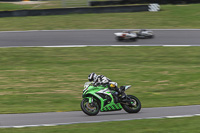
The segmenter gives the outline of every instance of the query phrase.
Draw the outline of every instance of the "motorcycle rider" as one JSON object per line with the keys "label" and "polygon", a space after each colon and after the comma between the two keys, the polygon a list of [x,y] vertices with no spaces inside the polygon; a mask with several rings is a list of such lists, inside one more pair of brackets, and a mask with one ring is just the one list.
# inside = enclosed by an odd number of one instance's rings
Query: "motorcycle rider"
{"label": "motorcycle rider", "polygon": [[117,87],[117,83],[115,82],[113,82],[108,78],[103,75],[97,75],[97,74],[93,72],[94,73],[92,73],[88,75],[88,79],[91,83],[93,81],[95,86],[104,85],[109,85],[109,87],[107,87],[111,90],[114,90],[118,92],[114,93],[114,95],[116,99],[117,102],[118,100],[118,95],[122,93],[122,90],[121,89]]}

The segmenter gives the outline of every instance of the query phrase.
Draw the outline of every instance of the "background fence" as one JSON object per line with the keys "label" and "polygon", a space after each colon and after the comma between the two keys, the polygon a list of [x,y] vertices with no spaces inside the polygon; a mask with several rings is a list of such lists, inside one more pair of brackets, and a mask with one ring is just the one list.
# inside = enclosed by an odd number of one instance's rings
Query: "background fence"
{"label": "background fence", "polygon": [[0,17],[9,17],[26,16],[35,16],[52,15],[62,15],[78,13],[78,14],[89,13],[111,13],[128,12],[137,12],[148,11],[149,8],[148,5],[138,5],[136,6],[121,6],[103,7],[90,7],[72,8],[64,8],[50,9],[46,9],[30,10],[26,10],[8,11],[0,11]]}
{"label": "background fence", "polygon": [[[120,4],[122,0],[61,0],[62,2],[62,6],[65,7],[78,7],[82,6],[80,7],[89,6],[93,6],[90,4],[94,2],[101,3],[106,3],[104,2],[108,3],[107,5],[113,5],[112,4],[113,3],[118,2],[118,4]],[[97,5],[100,6],[101,6],[101,4]],[[112,3],[110,4],[109,3]]]}
{"label": "background fence", "polygon": [[[148,4],[152,3],[167,4],[175,4],[194,3],[200,3],[200,0],[28,0],[31,2],[19,2],[24,0],[0,0],[5,2],[18,1],[18,2],[14,3],[16,4],[8,7],[9,8],[4,7],[3,9],[0,9],[0,11],[6,11],[6,9],[12,10],[13,7],[13,10],[32,9],[46,9],[63,8],[82,7],[97,6],[117,5],[136,4]],[[9,5],[4,5],[7,6]],[[0,4],[2,4],[1,2]]]}

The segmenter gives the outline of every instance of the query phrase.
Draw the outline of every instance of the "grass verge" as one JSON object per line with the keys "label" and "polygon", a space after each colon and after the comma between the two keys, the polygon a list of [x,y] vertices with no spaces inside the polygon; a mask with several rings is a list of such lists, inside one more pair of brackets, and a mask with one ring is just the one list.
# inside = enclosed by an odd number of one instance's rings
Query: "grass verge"
{"label": "grass verge", "polygon": [[137,29],[166,29],[170,28],[174,29],[178,29],[185,28],[183,29],[192,28],[200,28],[199,21],[200,23],[200,7],[199,9],[200,4],[192,4],[190,5],[162,5],[161,7],[162,11],[158,12],[143,12],[121,13],[116,13],[94,14],[75,14],[63,15],[45,16],[23,17],[16,17],[0,18],[0,31],[33,30],[50,30],[73,29]]}
{"label": "grass verge", "polygon": [[78,124],[62,126],[48,127],[33,127],[29,128],[11,129],[0,129],[1,133],[28,133],[26,132],[33,133],[53,133],[57,132],[62,133],[72,133],[70,132],[81,133],[83,132],[92,133],[96,132],[101,133],[109,132],[112,133],[119,133],[123,132],[130,133],[158,133],[195,133],[199,132],[200,128],[199,126],[200,118],[200,117],[191,117],[189,118],[182,118],[166,119],[162,119],[142,120],[122,121],[116,122],[104,122],[100,123],[82,124]]}
{"label": "grass verge", "polygon": [[[72,8],[81,7],[92,7],[90,6],[89,5],[89,0],[70,0],[65,1],[61,0],[45,0],[41,1],[10,1],[5,2],[7,1],[1,2],[0,0],[0,11],[6,11],[19,10],[26,9],[30,10],[35,9],[44,9],[61,8]],[[94,0],[97,1],[105,1],[103,0]],[[121,0],[117,0],[119,1]],[[90,0],[91,1],[93,0]]]}
{"label": "grass verge", "polygon": [[83,48],[4,48],[0,49],[0,64],[0,113],[17,113],[40,112],[63,111],[69,111],[80,110],[80,103],[84,81],[86,83],[88,74],[92,72],[105,75],[120,85],[133,85],[132,89],[128,90],[126,94],[131,94],[135,95],[141,100],[143,107],[153,107],[200,104],[199,96],[200,92],[199,86],[200,74],[200,64],[199,60],[200,56],[199,52],[200,47],[118,47],[85,47]]}
{"label": "grass verge", "polygon": [[0,2],[0,11],[9,11],[18,10],[29,9],[32,7],[29,5],[20,5],[9,3]]}

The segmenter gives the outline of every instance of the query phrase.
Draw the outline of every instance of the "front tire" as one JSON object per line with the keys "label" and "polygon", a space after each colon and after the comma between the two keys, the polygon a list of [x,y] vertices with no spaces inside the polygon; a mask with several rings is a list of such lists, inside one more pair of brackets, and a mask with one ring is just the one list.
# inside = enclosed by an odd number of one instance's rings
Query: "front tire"
{"label": "front tire", "polygon": [[86,98],[82,100],[81,104],[81,108],[84,113],[90,116],[94,116],[98,114],[100,109],[100,107],[96,101],[94,101],[91,103],[88,102],[90,101]]}
{"label": "front tire", "polygon": [[141,109],[141,104],[140,100],[136,97],[132,95],[128,95],[126,96],[134,102],[133,105],[122,104],[123,109],[127,112],[130,113],[138,113]]}

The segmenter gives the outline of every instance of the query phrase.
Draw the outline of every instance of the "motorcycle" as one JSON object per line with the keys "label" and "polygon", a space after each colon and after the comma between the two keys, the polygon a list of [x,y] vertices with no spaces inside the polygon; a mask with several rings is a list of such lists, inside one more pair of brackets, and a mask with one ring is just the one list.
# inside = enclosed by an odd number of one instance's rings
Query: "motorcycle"
{"label": "motorcycle", "polygon": [[94,116],[98,114],[100,110],[100,112],[115,111],[122,110],[122,107],[126,112],[131,113],[138,113],[141,109],[141,103],[139,99],[135,96],[131,95],[126,95],[124,92],[131,87],[130,85],[126,86],[121,86],[120,88],[122,92],[123,93],[117,94],[118,92],[114,90],[109,89],[110,86],[115,87],[115,84],[111,83],[106,85],[95,85],[94,83],[90,82],[86,82],[84,86],[83,95],[82,94],[83,99],[81,103],[81,108],[84,113],[90,116]]}

